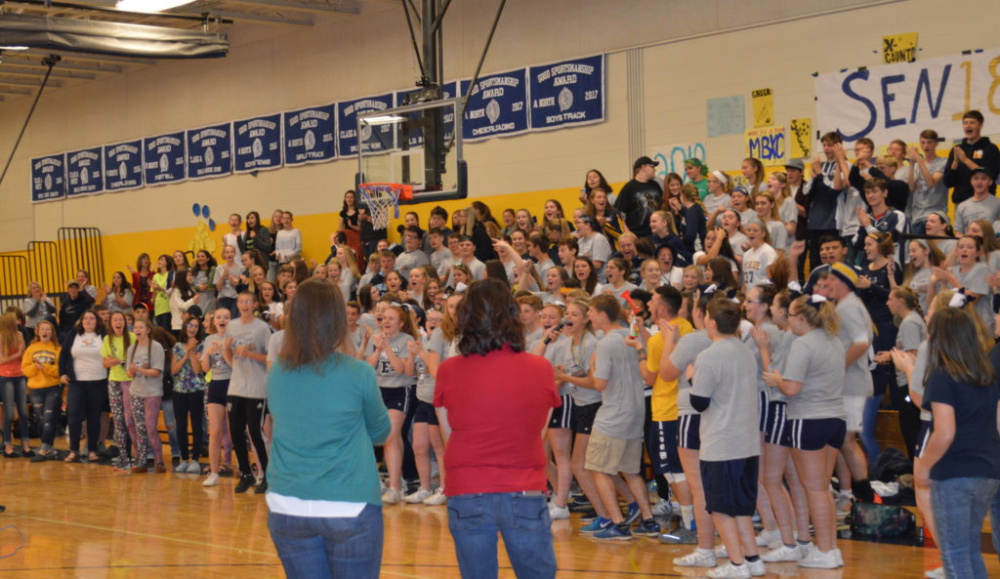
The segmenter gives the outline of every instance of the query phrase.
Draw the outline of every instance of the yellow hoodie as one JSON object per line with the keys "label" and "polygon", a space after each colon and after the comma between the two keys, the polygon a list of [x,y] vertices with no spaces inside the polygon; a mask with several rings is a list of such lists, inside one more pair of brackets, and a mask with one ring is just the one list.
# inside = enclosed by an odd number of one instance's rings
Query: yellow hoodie
{"label": "yellow hoodie", "polygon": [[[35,341],[28,346],[22,358],[22,370],[27,379],[27,385],[29,389],[38,389],[60,385],[60,378],[58,364],[60,345],[50,342],[39,342]],[[39,369],[35,363],[40,363],[43,368]]]}

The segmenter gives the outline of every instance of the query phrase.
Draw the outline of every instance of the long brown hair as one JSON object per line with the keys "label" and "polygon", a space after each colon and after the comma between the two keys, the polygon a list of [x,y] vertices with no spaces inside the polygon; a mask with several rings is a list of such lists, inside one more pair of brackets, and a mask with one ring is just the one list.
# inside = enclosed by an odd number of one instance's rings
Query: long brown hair
{"label": "long brown hair", "polygon": [[0,342],[3,346],[3,355],[10,355],[18,351],[20,345],[23,341],[23,337],[18,329],[18,320],[16,314],[11,311],[0,316]]}
{"label": "long brown hair", "polygon": [[977,386],[987,386],[994,382],[994,370],[980,341],[975,323],[971,315],[960,309],[948,307],[936,311],[929,324],[928,331],[929,358],[925,378],[925,383],[934,371],[941,369],[948,373],[955,380]]}
{"label": "long brown hair", "polygon": [[311,279],[302,283],[298,288],[294,298],[287,304],[285,312],[285,337],[279,357],[285,368],[291,370],[306,366],[312,366],[318,372],[323,362],[340,349],[347,335],[347,317],[344,299],[338,286],[325,280]]}
{"label": "long brown hair", "polygon": [[506,344],[515,352],[522,352],[525,348],[524,330],[519,317],[519,308],[507,286],[503,282],[493,279],[485,279],[474,282],[470,287],[468,294],[459,306],[457,311],[458,323],[461,335],[458,348],[465,356],[475,354],[485,355],[501,348]]}

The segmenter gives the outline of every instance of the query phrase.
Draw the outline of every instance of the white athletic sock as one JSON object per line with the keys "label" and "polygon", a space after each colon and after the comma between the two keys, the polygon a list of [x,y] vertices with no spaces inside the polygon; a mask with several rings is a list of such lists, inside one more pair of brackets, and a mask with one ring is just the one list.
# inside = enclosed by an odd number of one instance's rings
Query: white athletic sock
{"label": "white athletic sock", "polygon": [[682,505],[680,509],[683,523],[685,529],[692,529],[694,518],[693,510],[693,506],[689,505]]}

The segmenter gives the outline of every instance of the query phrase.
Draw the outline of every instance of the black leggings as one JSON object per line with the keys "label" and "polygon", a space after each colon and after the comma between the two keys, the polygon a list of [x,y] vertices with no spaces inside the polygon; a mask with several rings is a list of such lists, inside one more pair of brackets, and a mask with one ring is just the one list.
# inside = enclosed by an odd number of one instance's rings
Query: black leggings
{"label": "black leggings", "polygon": [[168,313],[160,314],[155,316],[155,322],[157,326],[167,331],[168,332],[172,332],[172,315],[169,311]]}
{"label": "black leggings", "polygon": [[[192,460],[196,462],[199,461],[203,437],[204,403],[205,391],[187,392],[175,392],[173,394],[173,407],[177,426],[178,444],[182,461]],[[190,443],[191,448],[189,452],[188,426],[188,417],[190,417],[192,437]]]}
{"label": "black leggings", "polygon": [[230,433],[234,451],[237,457],[241,474],[247,476],[252,474],[249,455],[249,446],[247,442],[247,432],[256,451],[262,472],[266,473],[268,458],[262,431],[266,406],[266,399],[254,399],[241,397],[230,394],[228,398],[228,412]]}
{"label": "black leggings", "polygon": [[68,390],[68,413],[70,448],[72,452],[79,453],[83,422],[87,421],[87,447],[90,452],[96,452],[100,435],[101,423],[101,415],[108,402],[108,394],[107,379],[94,381],[78,381],[71,384]]}

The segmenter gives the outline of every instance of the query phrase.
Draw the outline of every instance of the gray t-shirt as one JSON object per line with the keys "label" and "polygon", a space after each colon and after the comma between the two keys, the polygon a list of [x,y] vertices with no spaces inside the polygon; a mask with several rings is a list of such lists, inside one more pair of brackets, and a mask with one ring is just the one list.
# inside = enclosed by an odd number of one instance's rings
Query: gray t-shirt
{"label": "gray t-shirt", "polygon": [[[867,344],[869,354],[873,336],[873,330],[871,318],[864,304],[856,294],[852,293],[837,303],[836,310],[840,320],[840,327],[838,335],[845,352],[855,343],[863,342]],[[873,381],[869,370],[870,356],[868,353],[862,355],[852,364],[846,368],[845,381],[843,392],[844,396],[858,396],[869,397],[873,395]]]}
{"label": "gray t-shirt", "polygon": [[709,406],[701,415],[700,435],[701,441],[700,459],[704,461],[726,461],[759,456],[761,448],[758,414],[759,397],[754,369],[756,365],[753,354],[738,338],[732,337],[713,342],[711,346],[696,357],[693,384],[689,394],[712,399]]}
{"label": "gray t-shirt", "polygon": [[[792,331],[779,331],[778,343],[771,341],[771,368],[779,372],[783,374],[791,346],[796,337]],[[783,402],[787,402],[787,397],[777,388],[768,387],[768,395],[770,401]]]}
{"label": "gray t-shirt", "polygon": [[992,309],[991,289],[987,281],[990,272],[989,265],[977,261],[969,270],[963,273],[960,265],[953,266],[952,271],[957,278],[962,287],[966,287],[966,291],[980,295],[975,304],[975,309],[986,328],[992,331],[994,324],[994,316]]}
{"label": "gray t-shirt", "polygon": [[913,275],[906,285],[916,293],[922,310],[927,312],[927,292],[931,283],[932,268],[928,267],[924,267],[915,271]]}
{"label": "gray t-shirt", "polygon": [[133,396],[143,398],[163,396],[163,375],[165,359],[164,348],[154,340],[150,340],[149,346],[140,346],[137,342],[132,344],[128,351],[126,367],[130,367],[134,363],[141,368],[155,368],[161,371],[160,375],[154,377],[146,376],[136,373],[131,382],[130,391]]}
{"label": "gray t-shirt", "polygon": [[285,330],[279,330],[271,335],[268,342],[267,351],[267,363],[272,364],[277,361],[279,355],[284,342]]}
{"label": "gray t-shirt", "polygon": [[678,387],[677,403],[679,416],[698,414],[690,402],[690,393],[691,383],[687,377],[687,369],[693,364],[700,353],[711,346],[712,342],[705,330],[699,330],[681,337],[670,356],[670,362],[681,372],[677,379]]}
{"label": "gray t-shirt", "polygon": [[[415,360],[415,365],[418,372],[416,395],[418,400],[429,404],[433,404],[433,399],[435,384],[435,379],[427,370],[426,366],[421,358],[418,355]],[[428,352],[435,352],[440,355],[442,362],[445,357],[445,343],[442,330],[437,327],[430,335],[422,339],[424,349]]]}
{"label": "gray t-shirt", "polygon": [[[375,369],[377,385],[381,388],[396,388],[409,386],[415,382],[417,378],[395,372],[389,360],[387,353],[383,350],[379,355]],[[405,360],[409,354],[407,344],[413,340],[412,336],[404,332],[400,332],[391,338],[387,339],[386,348],[391,349],[397,357]],[[366,358],[377,350],[373,339],[369,344],[365,354]]]}
{"label": "gray t-shirt", "polygon": [[766,225],[770,238],[770,245],[777,250],[787,250],[789,244],[787,230],[781,221],[767,221]]}
{"label": "gray t-shirt", "polygon": [[[558,364],[563,366],[566,373],[578,377],[583,377],[588,374],[590,367],[590,362],[598,347],[600,341],[599,337],[589,332],[585,332],[578,344],[573,345],[571,337],[565,336],[565,348],[562,352],[563,356],[559,360]],[[568,385],[571,394],[575,405],[588,405],[602,402],[602,393],[594,389]]]}
{"label": "gray t-shirt", "polygon": [[404,252],[397,257],[396,261],[395,268],[404,278],[408,280],[410,271],[417,267],[430,264],[431,262],[426,253],[419,249],[409,252]]}
{"label": "gray t-shirt", "polygon": [[965,232],[968,225],[977,220],[985,220],[992,223],[1000,217],[1000,199],[988,193],[981,201],[974,198],[970,198],[960,203],[955,210],[954,229],[956,233],[960,234]]}
{"label": "gray t-shirt", "polygon": [[442,246],[440,249],[430,254],[429,258],[431,264],[436,270],[439,277],[444,278],[450,270],[451,264],[454,260],[450,250]]}
{"label": "gray t-shirt", "polygon": [[[553,367],[560,366],[565,366],[565,359],[569,356],[568,349],[571,339],[568,335],[562,335],[559,338],[547,345],[543,355],[550,363]],[[572,393],[573,385],[567,382],[559,382],[557,385],[559,395],[562,396]]]}
{"label": "gray t-shirt", "polygon": [[[896,340],[896,347],[904,351],[910,351],[917,350],[926,337],[926,324],[923,318],[915,311],[911,311],[902,321],[900,324]],[[904,387],[907,383],[906,375],[902,371],[896,370],[897,384]]]}
{"label": "gray t-shirt", "polygon": [[[763,379],[763,358],[753,338],[752,332],[753,326],[746,322],[741,325],[740,341],[754,354],[757,365],[757,383],[758,391],[767,393],[769,389]],[[772,321],[765,321],[760,325],[768,336],[770,341],[770,348],[772,357],[775,349],[782,340],[782,332]]]}
{"label": "gray t-shirt", "polygon": [[534,265],[539,277],[542,281],[543,286],[547,285],[547,279],[548,271],[553,267],[555,267],[555,263],[551,259],[547,258],[543,261],[540,261]]}
{"label": "gray t-shirt", "polygon": [[222,288],[217,292],[218,298],[237,298],[238,292],[231,282],[230,276],[239,276],[245,274],[246,271],[242,264],[237,263],[230,267],[228,276],[224,274],[226,269],[224,264],[216,267],[213,282],[213,286],[217,286],[218,281],[222,278],[223,282]]}
{"label": "gray t-shirt", "polygon": [[525,350],[528,351],[532,350],[543,337],[543,329],[540,325],[540,327],[533,331],[529,332],[525,332],[525,343],[526,345]]}
{"label": "gray t-shirt", "polygon": [[[211,379],[221,381],[231,379],[232,368],[225,360],[222,353],[222,349],[224,346],[224,336],[217,334],[212,334],[207,336],[204,342],[204,352],[203,359],[207,358],[207,365],[212,372]],[[218,343],[220,347],[218,352],[212,353],[213,345]]]}
{"label": "gray t-shirt", "polygon": [[784,366],[783,379],[803,383],[802,390],[797,394],[787,398],[787,419],[846,418],[843,396],[846,372],[844,362],[846,351],[840,339],[830,336],[822,329],[817,328],[793,340]]}
{"label": "gray t-shirt", "polygon": [[233,351],[232,359],[233,366],[228,395],[254,399],[265,399],[267,394],[267,374],[266,363],[235,354],[236,347],[247,346],[256,354],[266,354],[271,333],[269,326],[264,322],[255,318],[248,323],[236,318],[230,322],[225,335],[227,339],[232,338],[231,347]]}
{"label": "gray t-shirt", "polygon": [[[924,221],[935,211],[947,211],[947,187],[942,176],[934,187],[929,188],[917,163],[911,163],[909,167],[903,172],[896,173],[908,177],[910,169],[916,174],[916,182],[909,198],[909,206],[907,214],[912,223]],[[947,159],[943,157],[935,157],[935,159],[927,163],[928,170],[931,175],[938,172],[944,172]]]}
{"label": "gray t-shirt", "polygon": [[596,351],[595,378],[608,381],[606,387],[602,393],[602,405],[596,414],[593,429],[613,438],[624,439],[641,439],[643,435],[644,399],[644,382],[639,369],[638,354],[635,349],[628,346],[625,341],[628,331],[622,327],[608,332],[600,341]]}
{"label": "gray t-shirt", "polygon": [[578,240],[579,248],[578,255],[590,257],[592,261],[597,262],[601,264],[597,272],[598,281],[602,282],[606,281],[604,270],[607,262],[611,258],[612,250],[609,241],[605,236],[599,233],[595,233],[591,237],[587,238],[582,237]]}
{"label": "gray t-shirt", "polygon": [[[912,380],[909,386],[909,391],[923,397],[925,390],[925,377],[927,366],[929,359],[929,346],[927,341],[923,341],[919,345],[912,372]],[[920,419],[924,421],[931,421],[932,415],[930,411],[921,407],[920,412]]]}
{"label": "gray t-shirt", "polygon": [[721,195],[717,196],[710,194],[705,197],[702,201],[706,215],[710,215],[721,207],[728,207],[731,201],[731,196],[723,192]]}

